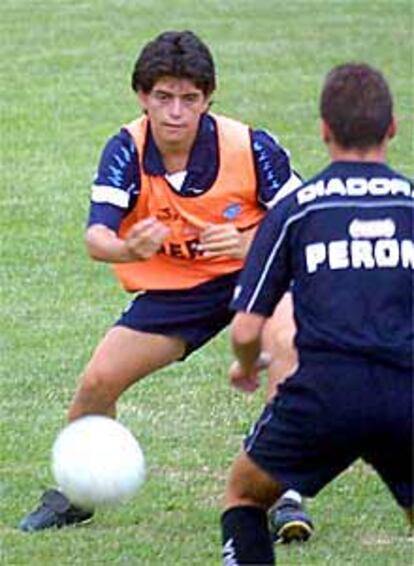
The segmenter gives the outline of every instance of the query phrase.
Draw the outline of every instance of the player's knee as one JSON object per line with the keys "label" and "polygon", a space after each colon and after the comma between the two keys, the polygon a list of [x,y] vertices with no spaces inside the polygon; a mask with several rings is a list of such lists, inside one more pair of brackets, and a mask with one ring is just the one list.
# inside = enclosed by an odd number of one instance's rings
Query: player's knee
{"label": "player's knee", "polygon": [[293,324],[291,325],[281,325],[270,319],[266,324],[263,336],[263,340],[265,348],[271,351],[276,355],[279,356],[284,354],[295,355],[294,338],[296,330]]}
{"label": "player's knee", "polygon": [[282,356],[285,354],[295,356],[294,337],[296,333],[296,328],[293,315],[292,301],[290,295],[286,294],[283,299],[276,309],[272,316],[266,322],[263,332],[263,336],[264,348],[267,349],[277,356]]}

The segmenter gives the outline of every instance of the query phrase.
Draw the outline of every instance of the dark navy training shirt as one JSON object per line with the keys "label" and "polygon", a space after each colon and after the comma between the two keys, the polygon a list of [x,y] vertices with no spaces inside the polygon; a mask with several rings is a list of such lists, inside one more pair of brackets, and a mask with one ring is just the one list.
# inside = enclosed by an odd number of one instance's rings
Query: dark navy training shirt
{"label": "dark navy training shirt", "polygon": [[405,367],[413,367],[413,284],[414,250],[413,234],[414,216],[413,183],[382,163],[338,162],[333,163],[317,176],[284,198],[267,215],[260,227],[248,256],[245,269],[236,288],[232,306],[235,310],[256,313],[269,317],[285,291],[292,285],[297,330],[296,344],[302,357],[308,352],[342,352],[360,356],[370,356]]}
{"label": "dark navy training shirt", "polygon": [[[118,134],[110,139],[104,148],[92,188],[91,201],[88,224],[103,224],[116,232],[123,218],[133,207],[139,195],[140,187],[138,157],[135,144],[127,129],[122,129]],[[159,151],[149,130],[143,161],[144,171],[151,175],[162,175],[166,177],[172,188],[184,196],[196,196],[202,194],[212,186],[217,176],[219,163],[216,123],[213,116],[206,114],[201,117],[198,133],[190,155],[186,170],[180,177],[178,185],[171,177],[177,179],[178,175],[168,177]],[[274,137],[262,130],[251,130],[251,141],[256,171],[258,203],[267,208],[271,207],[275,200],[301,184],[302,180],[291,168],[289,153],[282,147]]]}

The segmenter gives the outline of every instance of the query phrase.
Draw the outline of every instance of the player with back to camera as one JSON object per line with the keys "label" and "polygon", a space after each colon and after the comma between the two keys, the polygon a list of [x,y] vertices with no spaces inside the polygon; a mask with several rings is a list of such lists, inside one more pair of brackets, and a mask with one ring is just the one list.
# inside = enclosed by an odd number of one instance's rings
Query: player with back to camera
{"label": "player with back to camera", "polygon": [[[132,88],[137,94],[143,115],[125,126],[106,144],[92,189],[89,220],[86,236],[86,248],[93,259],[114,264],[115,272],[126,290],[138,293],[97,347],[83,374],[70,406],[68,416],[69,422],[91,413],[115,417],[115,402],[127,388],[149,374],[178,360],[182,360],[213,337],[231,321],[232,313],[228,307],[250,240],[266,211],[279,197],[302,182],[291,169],[288,153],[269,134],[225,117],[208,113],[215,87],[215,68],[209,49],[191,32],[164,32],[144,47],[136,62],[132,77]],[[55,526],[60,527],[89,520],[93,513],[75,506],[57,489],[43,493],[40,506],[21,521],[20,528],[25,531],[35,531]],[[288,524],[302,522],[306,535],[310,522],[299,505],[281,518]]]}
{"label": "player with back to camera", "polygon": [[260,336],[265,323],[292,280],[294,310],[297,327],[296,342],[299,358],[298,370],[280,386],[277,396],[266,406],[231,469],[225,495],[225,509],[221,519],[223,563],[227,566],[246,564],[274,564],[274,552],[269,535],[266,512],[286,487],[293,487],[306,496],[314,496],[358,458],[362,458],[376,469],[413,526],[413,307],[412,301],[414,256],[412,182],[386,164],[387,144],[396,132],[391,93],[381,73],[366,64],[351,63],[338,66],[327,75],[320,101],[322,136],[332,160],[331,164],[302,187],[290,194],[268,213],[256,234],[231,305],[237,312],[230,329],[236,360],[230,368],[230,381],[244,389],[258,378],[255,363],[260,351]]}

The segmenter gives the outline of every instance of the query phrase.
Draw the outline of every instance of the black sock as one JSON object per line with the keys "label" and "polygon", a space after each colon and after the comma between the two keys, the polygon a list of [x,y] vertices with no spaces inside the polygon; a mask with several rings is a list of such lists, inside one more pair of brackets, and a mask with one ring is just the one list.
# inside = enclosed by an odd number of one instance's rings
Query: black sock
{"label": "black sock", "polygon": [[268,527],[268,521],[266,512],[258,507],[248,506],[232,507],[224,512],[221,518],[222,538],[223,543],[222,556],[224,566],[251,565],[249,566],[275,565],[275,560],[272,543]]}

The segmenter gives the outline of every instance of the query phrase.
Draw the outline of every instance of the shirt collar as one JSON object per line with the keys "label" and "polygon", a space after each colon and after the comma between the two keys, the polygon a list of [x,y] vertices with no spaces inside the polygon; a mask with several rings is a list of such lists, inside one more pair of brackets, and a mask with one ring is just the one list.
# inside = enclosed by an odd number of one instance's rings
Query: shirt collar
{"label": "shirt collar", "polygon": [[[210,167],[212,162],[216,161],[217,143],[216,125],[212,116],[208,114],[203,114],[200,119],[199,126],[195,141],[191,150],[187,166],[187,173],[197,176],[202,175],[206,168]],[[147,135],[144,147],[143,166],[145,173],[151,175],[165,175],[166,171],[160,152],[154,140],[150,124],[148,123]]]}

